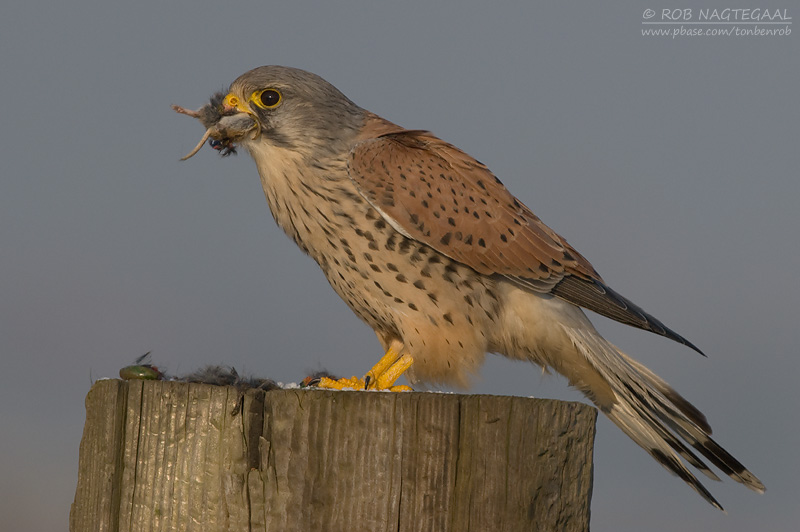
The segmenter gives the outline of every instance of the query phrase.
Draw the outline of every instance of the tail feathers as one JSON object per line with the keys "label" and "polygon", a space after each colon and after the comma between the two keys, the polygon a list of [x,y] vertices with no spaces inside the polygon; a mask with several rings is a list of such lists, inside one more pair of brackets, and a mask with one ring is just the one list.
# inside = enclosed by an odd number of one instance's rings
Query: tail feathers
{"label": "tail feathers", "polygon": [[598,405],[609,418],[665,468],[682,479],[712,505],[722,510],[721,506],[687,467],[686,462],[714,481],[720,478],[694,453],[690,447],[731,478],[760,493],[765,491],[764,484],[710,437],[711,429],[704,415],[675,391],[662,379],[645,367],[627,356],[592,330],[564,327],[565,331],[576,348],[611,387],[617,400],[613,405]]}
{"label": "tail feathers", "polygon": [[666,469],[683,480],[707,501],[716,508],[724,510],[721,505],[680,459],[679,454],[692,465],[714,480],[720,480],[711,470],[667,430],[650,416],[642,417],[630,404],[621,402],[605,412],[610,419]]}
{"label": "tail feathers", "polygon": [[[627,364],[648,380],[653,388],[661,393],[661,398],[653,397],[654,402],[662,407],[655,410],[660,420],[687,442],[724,473],[752,490],[763,493],[765,489],[764,485],[735,458],[710,437],[712,431],[706,420],[705,416],[684,398],[669,386],[666,382],[644,366],[623,354],[619,353]],[[678,408],[679,412],[675,411],[672,405]]]}

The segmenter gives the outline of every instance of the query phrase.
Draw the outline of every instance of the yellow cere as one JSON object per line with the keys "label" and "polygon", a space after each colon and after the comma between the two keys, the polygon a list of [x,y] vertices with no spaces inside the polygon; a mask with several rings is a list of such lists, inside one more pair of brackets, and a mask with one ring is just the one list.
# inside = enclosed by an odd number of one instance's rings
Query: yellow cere
{"label": "yellow cere", "polygon": [[227,106],[239,109],[240,102],[238,97],[233,94],[234,93],[230,93],[224,97],[224,104]]}

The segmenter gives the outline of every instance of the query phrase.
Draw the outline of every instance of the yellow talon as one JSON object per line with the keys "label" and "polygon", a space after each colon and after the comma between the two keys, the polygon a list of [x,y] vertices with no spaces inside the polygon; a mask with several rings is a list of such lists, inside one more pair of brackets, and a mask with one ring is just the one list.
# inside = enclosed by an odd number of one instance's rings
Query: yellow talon
{"label": "yellow talon", "polygon": [[383,390],[392,388],[395,381],[413,364],[413,359],[409,354],[404,354],[383,373],[378,376],[376,380],[376,389]]}
{"label": "yellow talon", "polygon": [[[376,386],[380,377],[384,374],[397,362],[403,347],[403,344],[398,341],[393,341],[385,354],[366,374],[365,379],[369,379],[369,385],[375,382]],[[374,386],[370,386],[370,388],[374,388]],[[385,388],[377,388],[381,390]]]}
{"label": "yellow talon", "polygon": [[346,389],[362,390],[366,389],[373,390],[388,390],[394,392],[413,391],[411,387],[404,385],[394,385],[395,381],[413,364],[413,358],[407,354],[401,355],[403,344],[399,341],[393,341],[386,353],[373,368],[369,370],[363,379],[354,377],[335,380],[325,377],[321,378],[318,387],[320,388],[341,390]]}
{"label": "yellow talon", "polygon": [[320,388],[342,390],[349,388],[354,389],[363,389],[363,381],[360,385],[356,377],[349,378],[351,379],[344,378],[336,380],[326,377],[322,377],[317,385]]}

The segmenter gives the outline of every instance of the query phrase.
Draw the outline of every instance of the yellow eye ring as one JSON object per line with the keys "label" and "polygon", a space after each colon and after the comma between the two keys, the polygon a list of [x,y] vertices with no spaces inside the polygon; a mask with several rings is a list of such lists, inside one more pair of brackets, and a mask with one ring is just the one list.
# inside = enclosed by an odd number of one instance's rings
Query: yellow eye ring
{"label": "yellow eye ring", "polygon": [[258,107],[264,109],[272,109],[278,106],[282,101],[282,95],[277,89],[268,88],[252,93],[248,101],[252,102]]}

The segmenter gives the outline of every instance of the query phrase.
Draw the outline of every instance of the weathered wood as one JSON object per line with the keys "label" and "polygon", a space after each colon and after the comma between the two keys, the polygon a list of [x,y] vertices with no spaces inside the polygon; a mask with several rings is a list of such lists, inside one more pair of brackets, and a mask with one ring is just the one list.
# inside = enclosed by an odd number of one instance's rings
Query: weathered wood
{"label": "weathered wood", "polygon": [[511,397],[417,393],[330,392],[314,390],[250,391],[242,395],[236,388],[174,382],[105,380],[94,384],[86,399],[87,419],[80,451],[79,480],[70,517],[70,531],[331,531],[447,531],[464,532],[552,530],[588,531],[595,410],[583,404]]}

